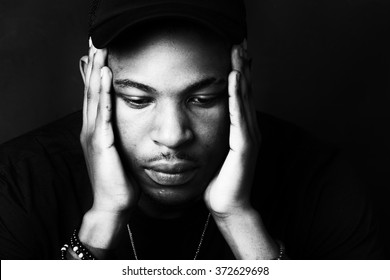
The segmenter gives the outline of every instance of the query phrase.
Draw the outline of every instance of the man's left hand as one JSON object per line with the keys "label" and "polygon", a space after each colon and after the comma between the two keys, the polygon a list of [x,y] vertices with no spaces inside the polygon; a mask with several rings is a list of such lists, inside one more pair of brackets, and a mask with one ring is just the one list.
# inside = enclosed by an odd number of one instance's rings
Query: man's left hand
{"label": "man's left hand", "polygon": [[240,45],[233,46],[231,55],[232,65],[232,70],[229,76],[229,84],[228,88],[229,96],[230,134],[229,143],[230,149],[222,167],[213,179],[206,190],[204,197],[207,205],[214,217],[219,218],[229,217],[250,209],[250,192],[253,180],[256,162],[260,144],[260,133],[258,129],[256,114],[251,89],[250,64],[248,57],[246,46],[246,40]]}

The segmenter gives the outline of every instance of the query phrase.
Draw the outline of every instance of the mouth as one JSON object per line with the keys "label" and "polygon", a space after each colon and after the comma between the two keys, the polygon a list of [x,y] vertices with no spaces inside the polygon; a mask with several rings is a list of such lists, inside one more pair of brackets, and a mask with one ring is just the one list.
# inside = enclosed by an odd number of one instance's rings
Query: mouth
{"label": "mouth", "polygon": [[173,162],[175,163],[159,162],[161,163],[156,163],[151,166],[144,168],[145,172],[151,180],[160,185],[169,186],[182,185],[189,182],[196,174],[197,167],[193,164],[189,162]]}

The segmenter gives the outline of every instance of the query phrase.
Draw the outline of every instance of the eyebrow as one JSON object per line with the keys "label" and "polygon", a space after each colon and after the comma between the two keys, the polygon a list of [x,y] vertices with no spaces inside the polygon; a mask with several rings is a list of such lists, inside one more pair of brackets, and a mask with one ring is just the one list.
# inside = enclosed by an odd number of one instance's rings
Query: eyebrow
{"label": "eyebrow", "polygon": [[157,90],[152,87],[149,86],[144,84],[129,80],[130,79],[116,79],[113,83],[121,88],[135,88],[145,92],[156,93],[157,93]]}
{"label": "eyebrow", "polygon": [[[216,85],[217,86],[222,85],[226,85],[226,79],[220,79],[213,77],[210,77],[203,79],[194,83],[190,85],[181,92],[185,93],[189,93],[198,91],[208,87]],[[145,92],[157,94],[158,90],[150,86],[137,82],[127,79],[116,79],[113,83],[121,88],[135,88]]]}

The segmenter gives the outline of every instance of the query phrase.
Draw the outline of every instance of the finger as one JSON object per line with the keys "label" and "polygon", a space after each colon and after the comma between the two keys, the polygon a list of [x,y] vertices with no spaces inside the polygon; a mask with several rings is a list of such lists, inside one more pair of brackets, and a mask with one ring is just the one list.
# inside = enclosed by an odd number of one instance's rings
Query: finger
{"label": "finger", "polygon": [[238,60],[237,66],[242,67],[241,70],[244,75],[245,79],[242,80],[243,85],[242,86],[243,94],[242,92],[243,101],[244,105],[250,133],[252,139],[255,141],[256,145],[260,145],[261,136],[258,125],[256,109],[254,99],[252,92],[251,67],[251,60],[248,54],[247,45],[246,38],[241,45],[242,50],[238,52],[239,56],[235,58]]}
{"label": "finger", "polygon": [[101,141],[105,148],[108,148],[113,145],[114,141],[113,131],[111,122],[112,118],[112,104],[111,97],[112,77],[112,73],[108,67],[103,67],[101,70],[101,87],[99,95],[99,100],[97,112],[95,132],[98,137],[101,137]]}
{"label": "finger", "polygon": [[233,70],[236,70],[242,72],[245,76],[248,81],[249,81],[251,77],[250,72],[250,68],[251,60],[248,53],[246,39],[242,44],[233,46],[231,55],[232,65]]}
{"label": "finger", "polygon": [[253,130],[255,140],[258,145],[260,144],[261,137],[258,125],[258,121],[257,116],[254,99],[254,97],[252,93],[252,81],[251,74],[252,60],[249,55],[248,52],[248,46],[246,38],[245,38],[242,44],[243,52],[243,58],[242,56],[244,66],[244,70],[243,70],[245,74],[247,86],[247,96],[250,114],[251,114],[251,123],[250,125]]}
{"label": "finger", "polygon": [[87,129],[90,133],[94,130],[95,126],[97,112],[97,108],[99,100],[99,95],[101,84],[101,69],[105,64],[107,53],[108,52],[104,49],[100,50],[97,50],[93,58],[93,62],[88,90],[87,91]]}
{"label": "finger", "polygon": [[247,84],[246,84],[249,88],[247,92],[249,94],[251,94],[251,60],[248,53],[246,39],[245,39],[242,44],[238,45],[235,45],[232,50],[232,58],[231,56],[233,70],[236,70],[241,72],[244,76],[247,82]]}
{"label": "finger", "polygon": [[94,57],[96,53],[97,50],[93,45],[90,37],[89,42],[89,62],[87,70],[86,80],[85,87],[85,92],[88,90],[91,76],[92,69]]}
{"label": "finger", "polygon": [[242,100],[240,96],[240,85],[241,73],[237,71],[233,70],[229,76],[229,85],[228,89],[229,97],[229,101],[230,127],[230,148],[235,151],[244,147],[246,143],[245,142],[247,135],[247,123],[245,119],[245,114],[243,105]]}
{"label": "finger", "polygon": [[243,51],[241,45],[234,45],[232,49],[231,57],[232,63],[232,69],[237,71],[242,72],[243,70],[243,62],[240,58],[242,57],[243,53]]}
{"label": "finger", "polygon": [[83,109],[83,119],[82,134],[86,133],[87,129],[88,119],[87,112],[88,105],[87,107],[88,97],[88,92],[92,68],[94,57],[94,51],[90,44],[89,52],[88,55],[88,59],[87,70],[85,76],[84,92]]}
{"label": "finger", "polygon": [[247,41],[245,38],[244,40],[241,46],[242,46],[243,50],[243,56],[242,56],[244,63],[244,74],[248,83],[249,89],[248,94],[250,94],[252,93],[251,86],[252,79],[251,78],[251,70],[252,60],[249,55],[248,52],[248,46]]}
{"label": "finger", "polygon": [[247,122],[250,133],[251,138],[254,139],[256,138],[256,131],[255,112],[254,103],[252,97],[250,93],[251,89],[250,77],[248,77],[250,72],[248,60],[246,59],[247,55],[246,51],[243,46],[244,42],[242,45],[238,45],[233,47],[232,54],[232,65],[233,69],[242,73],[242,77],[240,80],[240,86],[241,92],[240,97],[242,100],[244,111],[245,118]]}
{"label": "finger", "polygon": [[92,68],[94,63],[94,59],[97,49],[93,46],[91,36],[89,39],[89,44],[88,63],[86,75],[84,93],[83,114],[83,127],[82,131],[87,133],[88,123],[88,99],[90,82],[91,78]]}
{"label": "finger", "polygon": [[246,59],[247,55],[247,53],[245,49],[244,49],[242,45],[235,45],[232,50],[231,58],[232,64],[232,69],[238,71],[242,74],[243,74],[241,85],[241,91],[243,96],[249,95],[251,90],[250,85],[250,77],[249,60]]}

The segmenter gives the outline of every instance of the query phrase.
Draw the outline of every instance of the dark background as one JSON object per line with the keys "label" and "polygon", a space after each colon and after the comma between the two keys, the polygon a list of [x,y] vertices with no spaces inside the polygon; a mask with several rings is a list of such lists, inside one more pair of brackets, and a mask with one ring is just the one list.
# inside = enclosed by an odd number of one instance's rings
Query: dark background
{"label": "dark background", "polygon": [[[250,52],[253,58],[254,84],[259,109],[299,125],[325,140],[333,142],[345,149],[361,177],[366,183],[373,197],[380,221],[383,236],[390,236],[390,210],[387,204],[390,198],[390,6],[389,0],[247,0]],[[87,33],[89,0],[0,0],[0,143],[80,109],[82,105],[83,87],[78,68],[78,59],[87,52]],[[390,253],[390,241],[384,244]]]}

